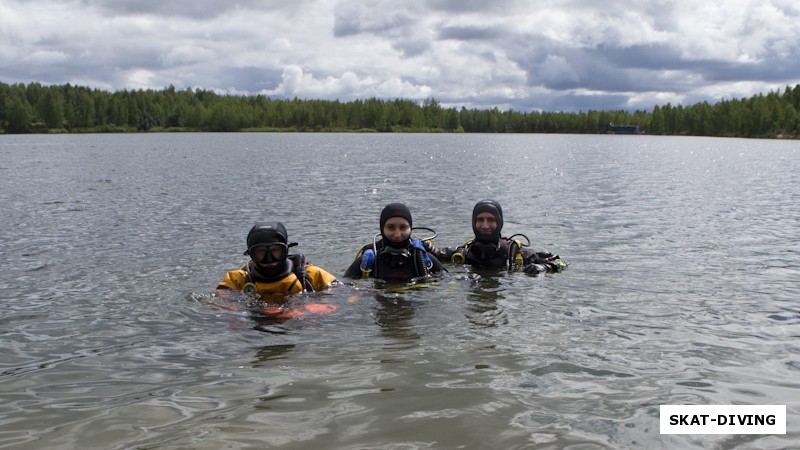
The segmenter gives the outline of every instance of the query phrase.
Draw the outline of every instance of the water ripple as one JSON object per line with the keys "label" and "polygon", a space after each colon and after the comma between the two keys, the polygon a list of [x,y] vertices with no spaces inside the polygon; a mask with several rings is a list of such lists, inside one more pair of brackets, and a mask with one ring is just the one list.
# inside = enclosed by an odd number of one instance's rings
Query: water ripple
{"label": "water ripple", "polygon": [[[386,448],[792,448],[795,429],[785,436],[661,436],[657,418],[661,404],[787,404],[788,424],[796,423],[798,407],[800,259],[800,196],[794,187],[798,164],[796,142],[656,137],[522,135],[484,136],[247,134],[8,136],[0,140],[4,175],[0,180],[0,272],[0,446],[19,448]],[[452,267],[448,277],[421,289],[393,290],[367,281],[350,283],[327,293],[298,295],[296,302],[330,302],[340,309],[331,315],[277,321],[217,306],[211,293],[224,272],[242,265],[245,234],[254,221],[272,218],[286,222],[292,240],[314,262],[340,276],[356,252],[378,229],[378,212],[389,201],[405,201],[414,211],[414,224],[436,228],[438,245],[458,245],[470,236],[469,215],[475,200],[496,197],[505,207],[504,233],[526,233],[535,249],[557,252],[571,264],[567,272],[542,276],[496,273],[471,282],[464,268]]]}

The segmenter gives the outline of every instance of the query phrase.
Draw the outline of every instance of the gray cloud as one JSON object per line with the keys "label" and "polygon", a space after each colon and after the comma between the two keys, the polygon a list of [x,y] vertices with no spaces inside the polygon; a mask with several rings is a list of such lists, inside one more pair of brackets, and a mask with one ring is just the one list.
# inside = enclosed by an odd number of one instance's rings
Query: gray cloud
{"label": "gray cloud", "polygon": [[235,1],[215,0],[206,1],[184,0],[80,0],[80,4],[88,8],[93,8],[103,12],[103,14],[111,16],[138,15],[152,15],[170,17],[187,17],[197,19],[208,19],[213,18],[232,10],[249,10],[253,9],[258,10],[297,8],[308,2],[301,0],[295,0],[291,2],[287,2],[280,0],[239,0]]}
{"label": "gray cloud", "polygon": [[220,86],[242,87],[247,87],[246,91],[253,93],[263,90],[272,90],[281,84],[281,71],[274,69],[263,69],[255,67],[244,67],[240,68],[221,70],[218,75],[218,78]]}
{"label": "gray cloud", "polygon": [[515,0],[431,0],[401,4],[391,0],[334,0],[201,2],[150,0],[80,0],[76,3],[59,0],[28,1],[8,0],[0,3],[0,81],[86,84],[103,89],[198,87],[232,93],[346,100],[365,97],[423,99],[432,95],[447,105],[485,108],[498,107],[532,110],[640,109],[667,102],[678,103],[748,96],[800,82],[800,7],[793,0],[732,0],[724,5],[683,0],[640,2],[634,7],[623,1],[570,0],[562,2]]}
{"label": "gray cloud", "polygon": [[671,70],[682,70],[689,69],[692,63],[683,59],[677,50],[664,43],[650,43],[646,44],[638,44],[624,47],[620,46],[608,46],[601,44],[595,50],[596,54],[615,66],[622,68],[631,68],[644,69],[656,71]]}
{"label": "gray cloud", "polygon": [[378,35],[399,36],[402,31],[410,28],[417,22],[414,18],[404,11],[378,13],[374,10],[362,9],[355,5],[355,7],[348,8],[344,8],[336,13],[333,31],[335,37],[344,37],[364,33]]}
{"label": "gray cloud", "polygon": [[495,0],[491,1],[479,0],[427,0],[427,6],[434,11],[453,13],[466,12],[494,12],[512,8],[517,5],[524,4],[522,0]]}
{"label": "gray cloud", "polygon": [[475,40],[480,41],[500,39],[508,35],[507,33],[498,27],[464,26],[447,26],[440,29],[438,35],[439,39],[450,39],[464,41],[470,41]]}

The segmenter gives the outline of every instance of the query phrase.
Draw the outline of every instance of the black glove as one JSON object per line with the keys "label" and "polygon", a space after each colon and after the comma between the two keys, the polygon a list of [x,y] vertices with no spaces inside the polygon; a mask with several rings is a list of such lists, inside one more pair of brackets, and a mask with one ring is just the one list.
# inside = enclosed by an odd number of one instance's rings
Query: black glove
{"label": "black glove", "polygon": [[437,250],[434,246],[432,241],[430,240],[423,240],[422,243],[423,247],[427,252],[431,253],[435,253],[435,250]]}
{"label": "black glove", "polygon": [[523,269],[524,272],[530,274],[536,274],[544,272],[547,270],[545,266],[538,264],[534,263],[530,263],[530,264],[525,265]]}

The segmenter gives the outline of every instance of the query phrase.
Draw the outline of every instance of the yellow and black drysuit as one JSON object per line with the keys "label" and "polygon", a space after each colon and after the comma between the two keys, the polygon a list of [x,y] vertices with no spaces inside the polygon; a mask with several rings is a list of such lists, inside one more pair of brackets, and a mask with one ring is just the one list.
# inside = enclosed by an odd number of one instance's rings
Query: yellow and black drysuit
{"label": "yellow and black drysuit", "polygon": [[262,295],[271,294],[292,294],[307,291],[318,291],[329,287],[336,281],[336,277],[319,267],[305,262],[303,255],[290,255],[285,261],[285,265],[280,272],[270,276],[264,276],[259,272],[252,260],[240,269],[229,271],[216,289],[227,289]]}

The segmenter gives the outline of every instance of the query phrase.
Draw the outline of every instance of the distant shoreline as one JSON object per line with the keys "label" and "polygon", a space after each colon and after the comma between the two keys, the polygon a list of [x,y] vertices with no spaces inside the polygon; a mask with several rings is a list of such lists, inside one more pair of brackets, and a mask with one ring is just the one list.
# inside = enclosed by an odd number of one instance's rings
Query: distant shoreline
{"label": "distant shoreline", "polygon": [[229,131],[215,131],[180,129],[152,129],[145,131],[110,131],[76,130],[71,131],[61,130],[51,130],[40,132],[14,133],[5,133],[0,129],[0,139],[4,136],[39,135],[68,135],[91,134],[173,134],[190,133],[223,134],[261,133],[280,134],[313,133],[326,134],[449,134],[472,135],[558,135],[590,135],[631,136],[698,137],[784,140],[795,140],[800,139],[798,135],[788,136],[783,135],[769,136],[737,136],[733,135],[719,136],[691,135],[686,134],[658,135],[650,135],[643,133],[637,135],[627,134],[601,133],[534,132],[461,132],[436,130],[430,131],[421,130],[383,131],[365,129],[357,130],[305,130],[287,129],[283,130],[267,129],[253,129]]}
{"label": "distant shoreline", "polygon": [[583,111],[575,113],[487,109],[445,108],[433,97],[420,102],[404,99],[368,99],[345,102],[326,100],[274,99],[264,96],[227,96],[208,91],[187,89],[180,91],[171,86],[160,91],[146,90],[109,92],[66,84],[47,86],[36,83],[10,85],[0,82],[0,134],[120,133],[159,132],[277,132],[380,133],[576,134],[629,134],[786,139],[800,139],[800,86],[745,99],[724,100],[712,105],[704,102],[688,106],[667,104],[654,106],[651,111]]}

